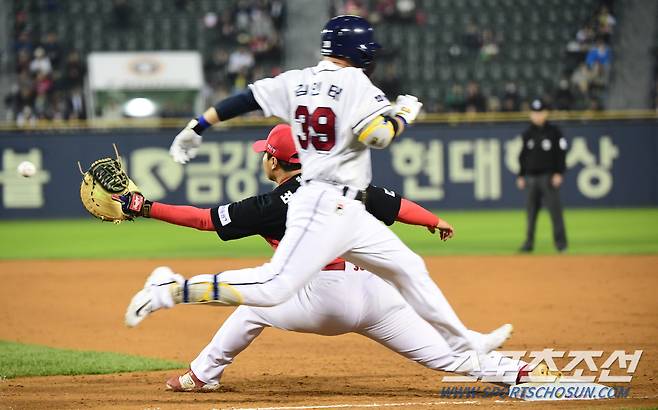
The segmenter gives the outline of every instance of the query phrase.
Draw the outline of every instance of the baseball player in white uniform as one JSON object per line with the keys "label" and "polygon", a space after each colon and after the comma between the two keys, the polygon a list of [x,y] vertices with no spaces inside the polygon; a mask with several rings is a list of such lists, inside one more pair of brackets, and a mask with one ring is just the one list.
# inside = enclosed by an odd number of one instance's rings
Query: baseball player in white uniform
{"label": "baseball player in white uniform", "polygon": [[[325,335],[337,335],[351,332],[361,334],[420,364],[435,370],[458,369],[464,372],[461,361],[435,329],[417,315],[394,288],[377,276],[341,259],[335,259],[289,300],[275,307],[259,307],[241,306],[227,319],[209,344],[192,362],[188,371],[167,381],[167,389],[179,392],[195,391],[200,392],[218,389],[221,376],[228,365],[267,327]],[[260,234],[274,248],[284,235],[288,200],[299,187],[303,178],[290,126],[281,124],[273,128],[267,139],[254,142],[254,151],[263,152],[263,169],[266,176],[278,185],[275,189],[267,193],[211,209],[172,205],[147,200],[137,191],[121,198],[124,204],[137,203],[142,207],[124,210],[133,217],[147,217],[204,231],[215,231],[221,240],[233,240]],[[420,206],[388,190],[369,185],[367,189],[366,210],[388,226],[395,221],[426,227],[433,233],[440,221],[438,217]],[[480,356],[477,366],[465,371],[475,377],[505,375],[510,383],[514,382],[520,368],[525,364],[494,353]],[[148,282],[158,285],[165,283],[175,274],[167,267],[157,268]],[[231,223],[223,224],[218,218],[219,208],[223,208]],[[485,337],[498,337],[496,332]]]}
{"label": "baseball player in white uniform", "polygon": [[[366,211],[363,203],[365,190],[371,180],[370,148],[385,148],[415,119],[422,105],[414,96],[399,96],[393,106],[368,77],[378,45],[374,41],[372,28],[365,19],[355,16],[340,16],[329,20],[322,33],[322,53],[325,57],[318,65],[301,70],[290,70],[276,77],[255,81],[245,93],[222,101],[192,122],[174,138],[170,152],[176,161],[184,163],[194,157],[201,142],[200,132],[211,125],[260,108],[266,116],[276,116],[290,124],[296,137],[295,142],[304,171],[302,184],[289,203],[286,232],[270,262],[255,268],[227,271],[214,275],[201,275],[187,281],[174,274],[168,286],[147,286],[134,296],[126,312],[126,324],[133,327],[154,310],[180,303],[209,302],[226,305],[274,306],[286,302],[338,255],[376,274],[394,286],[418,314],[440,333],[454,353],[470,350],[485,354],[497,348],[511,332],[511,324],[505,327],[506,335],[502,338],[487,338],[466,328],[430,276],[422,259],[401,242],[393,232]],[[454,230],[446,221],[437,226],[449,238]],[[225,214],[219,212],[218,220],[230,223]]]}

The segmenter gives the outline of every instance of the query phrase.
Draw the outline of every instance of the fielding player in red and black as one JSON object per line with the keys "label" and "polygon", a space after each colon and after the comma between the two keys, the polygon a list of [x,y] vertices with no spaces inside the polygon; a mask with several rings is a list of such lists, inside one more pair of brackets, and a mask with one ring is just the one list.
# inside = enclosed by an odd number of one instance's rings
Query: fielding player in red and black
{"label": "fielding player in red and black", "polygon": [[559,127],[547,121],[548,117],[548,108],[542,100],[536,99],[530,105],[531,111],[530,115],[531,125],[522,133],[523,146],[519,157],[520,171],[517,180],[518,189],[525,189],[527,194],[526,200],[527,222],[526,239],[520,250],[522,252],[532,252],[534,247],[535,228],[538,213],[543,202],[550,214],[553,227],[553,236],[556,249],[560,252],[564,252],[567,248],[567,241],[559,190],[562,184],[566,165],[565,161],[567,149],[567,142]]}
{"label": "fielding player in red and black", "polygon": [[[223,240],[235,240],[256,234],[264,237],[271,245],[276,246],[285,233],[285,221],[288,207],[287,203],[294,192],[300,187],[301,177],[298,175],[282,183],[271,192],[219,207],[216,211],[212,210],[210,214],[217,234]],[[366,191],[366,209],[376,217],[387,225],[394,224],[400,208],[401,197],[397,195],[388,195],[384,189],[370,185]]]}

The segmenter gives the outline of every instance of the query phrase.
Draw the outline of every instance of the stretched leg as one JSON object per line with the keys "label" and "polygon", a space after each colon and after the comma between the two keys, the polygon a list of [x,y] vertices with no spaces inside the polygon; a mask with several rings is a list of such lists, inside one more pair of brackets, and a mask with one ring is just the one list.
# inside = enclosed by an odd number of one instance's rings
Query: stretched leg
{"label": "stretched leg", "polygon": [[232,363],[235,357],[250,345],[253,340],[260,334],[265,327],[272,326],[258,314],[257,309],[245,306],[240,306],[230,315],[217,332],[211,341],[191,363],[191,369],[201,382],[212,384],[218,383],[225,368]]}
{"label": "stretched leg", "polygon": [[[191,369],[203,388],[217,386],[225,368],[260,334],[263,328],[269,326],[292,331],[329,335],[358,332],[388,347],[398,353],[427,367],[438,370],[444,370],[459,366],[463,368],[462,361],[455,361],[458,356],[449,347],[443,338],[426,322],[417,315],[394,288],[381,279],[366,271],[354,271],[354,266],[348,263],[345,271],[323,271],[293,297],[283,304],[270,308],[239,307],[225,322],[208,345],[191,364]],[[483,356],[485,360],[480,367],[467,372],[478,377],[518,370],[516,364],[512,365],[508,359],[496,361]],[[177,391],[203,390],[200,385],[184,389],[181,385],[179,378],[172,378],[171,388]]]}
{"label": "stretched leg", "polygon": [[[218,383],[224,370],[261,332],[264,327],[270,327],[299,332],[327,335],[336,335],[354,331],[361,313],[362,298],[356,298],[359,289],[363,289],[362,282],[364,274],[351,276],[353,272],[338,271],[324,271],[315,276],[313,280],[285,303],[272,307],[253,307],[241,306],[224,322],[211,341],[191,364],[191,370],[204,383]],[[354,265],[348,265],[351,269]]]}

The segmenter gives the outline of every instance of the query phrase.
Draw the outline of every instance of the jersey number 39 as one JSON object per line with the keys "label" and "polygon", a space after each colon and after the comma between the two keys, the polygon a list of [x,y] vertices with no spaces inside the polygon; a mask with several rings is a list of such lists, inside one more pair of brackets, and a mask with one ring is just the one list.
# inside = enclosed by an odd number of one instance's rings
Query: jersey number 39
{"label": "jersey number 39", "polygon": [[302,133],[297,135],[300,144],[303,149],[307,149],[310,142],[317,151],[329,151],[335,146],[335,119],[336,117],[332,109],[327,107],[319,107],[310,114],[307,106],[298,106],[295,112],[295,120],[302,125]]}

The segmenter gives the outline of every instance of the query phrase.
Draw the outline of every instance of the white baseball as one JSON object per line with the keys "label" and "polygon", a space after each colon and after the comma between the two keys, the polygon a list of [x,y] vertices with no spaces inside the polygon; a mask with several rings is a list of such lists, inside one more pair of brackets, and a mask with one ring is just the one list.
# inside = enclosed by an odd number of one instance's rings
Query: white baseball
{"label": "white baseball", "polygon": [[36,172],[36,168],[34,164],[32,162],[28,161],[23,161],[18,165],[17,169],[18,173],[22,175],[24,177],[29,177],[33,176]]}

